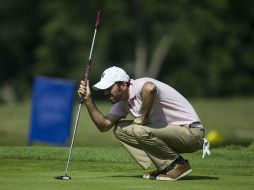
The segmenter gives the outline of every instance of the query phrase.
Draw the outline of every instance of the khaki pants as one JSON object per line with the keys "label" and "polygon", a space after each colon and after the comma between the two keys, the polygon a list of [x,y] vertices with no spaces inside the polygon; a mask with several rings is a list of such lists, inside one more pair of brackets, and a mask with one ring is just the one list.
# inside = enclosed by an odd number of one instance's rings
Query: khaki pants
{"label": "khaki pants", "polygon": [[187,125],[183,126],[174,125],[162,126],[149,125],[145,126],[134,124],[133,125],[133,121],[127,120],[122,121],[118,122],[114,129],[114,133],[117,139],[119,139],[122,144],[138,163],[142,168],[146,169],[153,163],[156,167],[160,169],[164,169],[175,160],[179,157],[179,153],[185,153],[194,152],[202,148],[204,132],[199,128],[191,128]]}

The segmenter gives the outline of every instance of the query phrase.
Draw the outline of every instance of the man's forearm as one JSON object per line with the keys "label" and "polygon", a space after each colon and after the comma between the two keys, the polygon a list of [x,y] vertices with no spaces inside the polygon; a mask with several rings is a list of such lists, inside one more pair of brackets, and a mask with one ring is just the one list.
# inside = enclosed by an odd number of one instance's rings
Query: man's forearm
{"label": "man's forearm", "polygon": [[148,82],[150,83],[146,83],[143,88],[142,91],[141,98],[142,96],[142,103],[141,110],[142,118],[144,121],[148,121],[149,119],[150,113],[152,108],[156,93],[156,86],[152,83]]}
{"label": "man's forearm", "polygon": [[111,122],[99,111],[97,107],[93,101],[91,97],[88,97],[85,101],[86,106],[90,116],[92,120],[98,129],[102,132],[108,131],[112,126]]}

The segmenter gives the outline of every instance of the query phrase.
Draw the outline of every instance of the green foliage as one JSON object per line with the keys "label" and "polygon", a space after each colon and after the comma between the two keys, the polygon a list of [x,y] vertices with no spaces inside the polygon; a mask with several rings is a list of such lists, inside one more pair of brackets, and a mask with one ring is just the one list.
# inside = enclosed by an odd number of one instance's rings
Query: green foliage
{"label": "green foliage", "polygon": [[254,39],[253,35],[254,25],[253,2],[245,0],[241,1],[233,0],[215,0],[193,1],[189,0],[159,1],[154,0],[146,1],[125,0],[121,1],[113,0],[109,2],[97,0],[91,1],[78,0],[74,2],[66,0],[50,0],[38,1],[26,0],[22,1],[14,0],[10,1],[0,0],[0,54],[1,58],[0,71],[0,91],[6,86],[11,86],[16,94],[17,100],[28,95],[31,88],[32,80],[35,75],[45,75],[71,79],[76,81],[80,80],[88,58],[96,15],[98,8],[102,13],[102,21],[95,45],[91,78],[92,83],[99,78],[101,73],[106,67],[114,65],[124,67],[132,76],[134,75],[135,51],[137,43],[141,40],[146,48],[149,62],[158,43],[165,34],[172,37],[172,45],[162,66],[158,78],[163,81],[173,85],[187,96],[206,96],[210,97],[244,95],[254,95],[254,82],[254,56],[253,52],[254,46]]}
{"label": "green foliage", "polygon": [[38,41],[39,37],[38,32],[40,29],[38,13],[39,8],[38,5],[39,1],[27,0],[21,1],[15,0],[11,1],[1,0],[0,3],[0,55],[1,59],[0,70],[0,88],[5,85],[7,86],[9,85],[13,87],[16,93],[20,98],[28,93],[24,93],[27,88],[27,86],[30,82],[33,64],[35,64],[34,55],[34,50],[38,45]]}

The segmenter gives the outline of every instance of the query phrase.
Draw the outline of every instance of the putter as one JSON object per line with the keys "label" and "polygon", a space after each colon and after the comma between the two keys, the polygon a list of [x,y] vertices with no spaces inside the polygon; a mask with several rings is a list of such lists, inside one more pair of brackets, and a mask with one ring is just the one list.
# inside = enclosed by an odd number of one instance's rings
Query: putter
{"label": "putter", "polygon": [[[73,133],[70,147],[69,152],[68,158],[66,166],[65,173],[63,176],[56,176],[55,179],[66,180],[68,180],[72,178],[69,176],[68,175],[68,170],[72,153],[73,144],[76,133],[77,128],[80,114],[81,107],[83,103],[83,97],[80,97],[78,109]],[[100,11],[98,11],[96,19],[96,21],[94,33],[92,41],[92,43],[89,56],[89,60],[87,65],[85,71],[84,77],[83,78],[86,85],[87,83],[87,82],[91,66],[92,62],[91,57],[92,59],[92,54],[95,40],[98,27],[98,26],[100,22]]]}

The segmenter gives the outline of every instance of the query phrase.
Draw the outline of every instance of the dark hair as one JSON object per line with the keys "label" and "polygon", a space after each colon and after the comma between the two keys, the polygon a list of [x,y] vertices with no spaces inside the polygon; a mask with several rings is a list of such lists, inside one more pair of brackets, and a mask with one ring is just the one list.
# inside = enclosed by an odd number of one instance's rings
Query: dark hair
{"label": "dark hair", "polygon": [[127,85],[128,88],[130,85],[130,79],[128,82],[124,81],[119,81],[115,82],[116,84],[121,85],[124,83],[128,84]]}

